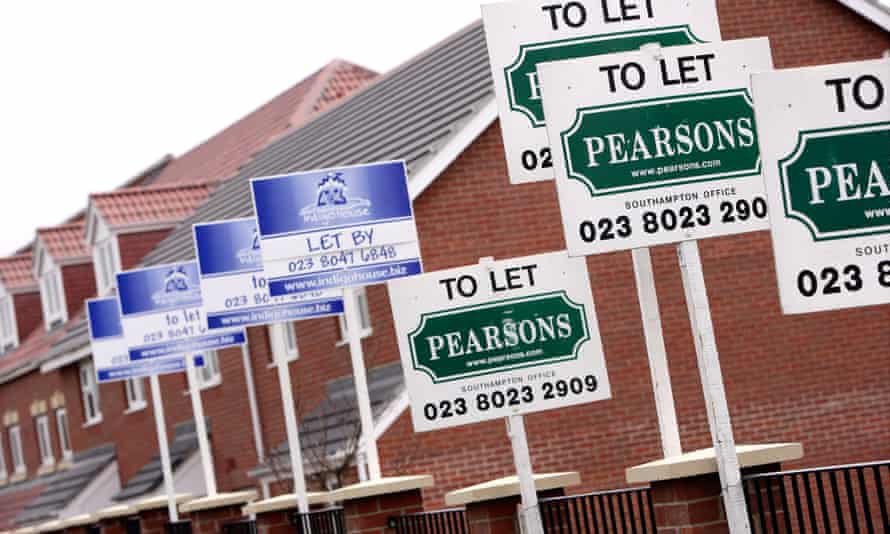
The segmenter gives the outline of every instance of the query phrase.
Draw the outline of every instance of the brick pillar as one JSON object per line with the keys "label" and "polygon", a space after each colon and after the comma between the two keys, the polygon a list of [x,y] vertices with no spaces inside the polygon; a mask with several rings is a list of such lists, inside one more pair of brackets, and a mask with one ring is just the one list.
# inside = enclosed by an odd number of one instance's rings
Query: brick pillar
{"label": "brick pillar", "polygon": [[332,502],[339,502],[343,505],[347,534],[381,534],[394,532],[388,528],[388,518],[395,516],[423,511],[422,488],[431,487],[434,483],[433,477],[428,475],[391,477],[363,482],[335,490],[327,495]]}
{"label": "brick pillar", "polygon": [[[244,507],[243,514],[255,516],[257,531],[261,534],[294,534],[294,527],[291,523],[291,516],[298,511],[297,497],[292,494],[285,494],[268,499],[251,503]],[[310,511],[315,511],[329,506],[329,500],[327,494],[323,492],[308,492],[307,497]]]}
{"label": "brick pillar", "polygon": [[190,501],[180,506],[180,520],[191,520],[193,534],[219,534],[222,530],[222,526],[227,523],[241,521],[246,519],[242,512],[243,506],[256,499],[256,492],[252,491],[224,493]]}
{"label": "brick pillar", "polygon": [[97,519],[97,523],[101,528],[102,534],[126,534],[126,531],[124,522],[127,517],[133,516],[135,512],[133,508],[127,505],[113,505],[97,512],[96,515]]}
{"label": "brick pillar", "polygon": [[[168,500],[166,494],[157,496],[146,498],[133,504],[132,507],[139,519],[141,527],[142,534],[166,534],[166,526],[169,521],[168,504]],[[190,494],[177,494],[175,498],[177,505],[191,501],[194,497]]]}
{"label": "brick pillar", "polygon": [[[657,533],[662,534],[720,534],[729,532],[721,491],[721,486],[718,473],[708,473],[691,477],[651,482],[651,489],[656,521]],[[778,492],[780,483],[764,484],[761,491],[766,499],[766,492],[774,491],[773,500],[780,529],[776,534],[785,534],[784,521],[784,511],[781,506],[781,498]],[[761,472],[778,470],[778,464],[763,465],[755,470]],[[759,533],[757,513],[752,523],[752,532]],[[743,468],[742,475],[751,474],[753,470]],[[765,518],[769,524],[773,520],[770,516]],[[752,511],[758,511],[755,504]],[[749,500],[753,494],[749,494]]]}
{"label": "brick pillar", "polygon": [[279,510],[260,513],[256,513],[256,522],[258,534],[292,534],[296,531],[290,521],[290,516],[296,509],[289,510]]}
{"label": "brick pillar", "polygon": [[[512,495],[500,498],[466,503],[466,515],[470,534],[513,534],[519,531],[518,512],[521,501],[520,495]],[[540,499],[565,495],[563,489],[558,488],[539,492],[537,497]]]}
{"label": "brick pillar", "polygon": [[102,534],[126,534],[125,523],[125,517],[111,517],[109,518],[104,518],[99,522]]}

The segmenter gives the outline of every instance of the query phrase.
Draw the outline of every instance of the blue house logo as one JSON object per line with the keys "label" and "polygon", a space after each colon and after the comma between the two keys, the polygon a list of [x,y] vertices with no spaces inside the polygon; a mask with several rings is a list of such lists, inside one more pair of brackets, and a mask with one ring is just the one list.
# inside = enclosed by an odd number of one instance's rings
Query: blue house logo
{"label": "blue house logo", "polygon": [[249,265],[253,266],[261,264],[262,259],[261,255],[260,240],[258,229],[254,228],[252,235],[250,246],[238,250],[236,253],[237,258],[242,265]]}
{"label": "blue house logo", "polygon": [[190,302],[196,300],[200,300],[200,290],[198,286],[191,281],[183,266],[170,269],[163,278],[163,287],[153,293],[152,298],[156,305],[161,306],[171,306]]}
{"label": "blue house logo", "polygon": [[342,172],[336,172],[330,172],[318,183],[317,190],[316,202],[301,209],[300,214],[305,222],[322,223],[326,224],[337,220],[363,217],[368,215],[371,204],[370,200],[349,195],[349,188]]}

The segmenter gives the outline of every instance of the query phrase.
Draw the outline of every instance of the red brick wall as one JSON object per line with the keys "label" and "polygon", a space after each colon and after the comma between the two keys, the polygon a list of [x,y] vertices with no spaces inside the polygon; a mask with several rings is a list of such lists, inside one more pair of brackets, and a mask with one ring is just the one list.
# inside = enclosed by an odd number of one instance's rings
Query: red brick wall
{"label": "red brick wall", "polygon": [[[57,373],[42,375],[38,372],[32,372],[0,387],[0,414],[6,413],[9,409],[17,411],[21,430],[22,446],[28,476],[33,477],[40,466],[42,462],[39,452],[35,421],[31,414],[31,404],[35,401],[45,401],[47,406],[50,424],[50,430],[55,459],[59,460],[61,455],[55,421],[55,416],[50,407],[50,398],[54,392],[61,390],[61,384]],[[3,433],[3,446],[8,473],[11,475],[14,469],[11,456],[8,430],[5,426],[0,428]]]}
{"label": "red brick wall", "polygon": [[39,290],[33,292],[18,294],[13,296],[13,303],[14,307],[19,339],[20,343],[26,339],[41,323],[43,319],[42,314],[42,310]]}
{"label": "red brick wall", "polygon": [[64,266],[61,268],[62,280],[64,288],[67,312],[69,320],[75,318],[76,314],[83,309],[83,300],[93,298],[96,294],[96,284],[92,261],[86,263]]}
{"label": "red brick wall", "polygon": [[122,270],[128,270],[136,267],[149,252],[169,234],[170,229],[124,234],[118,235],[118,248],[120,255],[121,266]]}

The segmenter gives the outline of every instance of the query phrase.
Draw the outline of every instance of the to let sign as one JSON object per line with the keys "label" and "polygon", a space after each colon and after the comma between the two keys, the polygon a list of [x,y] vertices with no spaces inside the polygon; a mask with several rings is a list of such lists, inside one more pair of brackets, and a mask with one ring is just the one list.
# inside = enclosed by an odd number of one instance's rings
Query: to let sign
{"label": "to let sign", "polygon": [[264,274],[256,218],[240,219],[197,224],[193,227],[203,303],[209,329],[214,330],[312,318],[343,313],[341,291],[333,289],[306,292],[283,297],[274,297],[269,294],[267,281]]}
{"label": "to let sign", "polygon": [[542,88],[537,69],[540,63],[636,50],[648,42],[667,46],[720,41],[720,32],[714,0],[681,1],[677,0],[591,0],[561,2],[549,0],[523,0],[482,5],[482,11],[511,184],[554,179],[551,150],[548,142],[542,97]]}
{"label": "to let sign", "polygon": [[419,247],[404,162],[397,161],[305,172],[290,175],[252,179],[251,186],[258,225],[262,258],[270,294],[274,297],[373,284],[422,272]]}
{"label": "to let sign", "polygon": [[122,319],[122,325],[130,359],[139,360],[213,350],[245,343],[245,332],[239,328],[209,331],[202,303],[197,262],[180,263],[128,271],[117,274],[118,295]]}
{"label": "to let sign", "polygon": [[543,64],[539,67],[557,176],[557,186],[569,254],[586,255],[766,229],[768,221],[754,111],[749,89],[749,74],[773,69],[768,41],[764,38],[708,44],[668,47],[648,46],[642,51]]}
{"label": "to let sign", "polygon": [[784,312],[789,314],[890,303],[890,93],[890,60],[870,61],[755,74],[752,81],[760,130],[760,144],[765,167],[766,187],[780,295]]}
{"label": "to let sign", "polygon": [[610,398],[608,378],[585,261],[562,252],[480,264],[389,282],[389,290],[415,430],[425,431]]}
{"label": "to let sign", "polygon": [[[92,357],[98,383],[119,381],[147,376],[183,372],[186,368],[186,362],[182,356],[135,361],[130,361],[127,345],[123,334],[118,299],[113,298],[93,299],[86,301]],[[203,366],[203,358],[200,356],[195,356],[195,366]]]}

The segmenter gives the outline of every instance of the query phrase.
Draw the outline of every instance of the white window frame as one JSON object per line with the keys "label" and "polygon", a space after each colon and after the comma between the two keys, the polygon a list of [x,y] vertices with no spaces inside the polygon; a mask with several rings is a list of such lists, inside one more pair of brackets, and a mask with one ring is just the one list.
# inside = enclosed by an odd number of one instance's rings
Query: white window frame
{"label": "white window frame", "polygon": [[272,360],[269,367],[273,367],[280,357],[287,363],[299,360],[299,350],[295,327],[293,322],[271,324],[269,327],[269,333],[271,344]]}
{"label": "white window frame", "polygon": [[0,355],[13,350],[18,347],[19,343],[18,332],[13,297],[7,293],[0,283]]}
{"label": "white window frame", "polygon": [[203,354],[204,365],[195,369],[196,381],[199,390],[204,390],[219,386],[222,382],[222,378],[218,355],[217,351],[208,351]]}
{"label": "white window frame", "polygon": [[[354,289],[354,294],[357,301],[360,320],[362,324],[362,328],[360,334],[360,338],[366,338],[372,334],[372,326],[369,305],[366,291],[364,287]],[[345,314],[339,314],[338,319],[341,339],[337,344],[338,346],[348,344],[349,341],[347,328]]]}
{"label": "white window frame", "polygon": [[66,408],[59,408],[55,410],[55,416],[61,454],[62,460],[70,460],[73,456],[73,450],[71,445],[70,436],[68,425],[68,418]]}
{"label": "white window frame", "polygon": [[38,445],[38,449],[41,459],[41,466],[46,467],[55,465],[55,458],[53,448],[48,415],[44,414],[36,417],[34,420]]}
{"label": "white window frame", "polygon": [[[99,389],[92,361],[86,361],[81,363],[79,370],[80,377],[81,395],[84,413],[85,426],[90,426],[98,423],[102,421],[102,416],[100,402]],[[89,402],[91,397],[93,400],[92,404]]]}
{"label": "white window frame", "polygon": [[55,324],[60,322],[63,323],[67,321],[67,309],[63,282],[60,268],[54,266],[48,257],[46,259],[46,266],[40,276],[39,282],[42,308],[45,326],[47,330],[52,330]]}
{"label": "white window frame", "polygon": [[2,431],[0,434],[0,481],[4,481],[8,478],[8,474],[6,462],[3,442],[4,440]]}
{"label": "white window frame", "polygon": [[10,448],[10,450],[13,467],[15,475],[21,475],[27,473],[26,461],[24,456],[21,435],[21,429],[20,425],[15,425],[8,428]]}
{"label": "white window frame", "polygon": [[112,289],[116,287],[116,273],[120,271],[120,258],[117,239],[114,234],[108,234],[106,238],[96,242],[93,248],[93,260],[97,291],[98,295],[103,296],[109,293]]}
{"label": "white window frame", "polygon": [[144,382],[142,378],[131,378],[124,381],[125,393],[127,401],[128,407],[125,413],[130,413],[142,410],[146,408],[147,404],[145,396]]}

